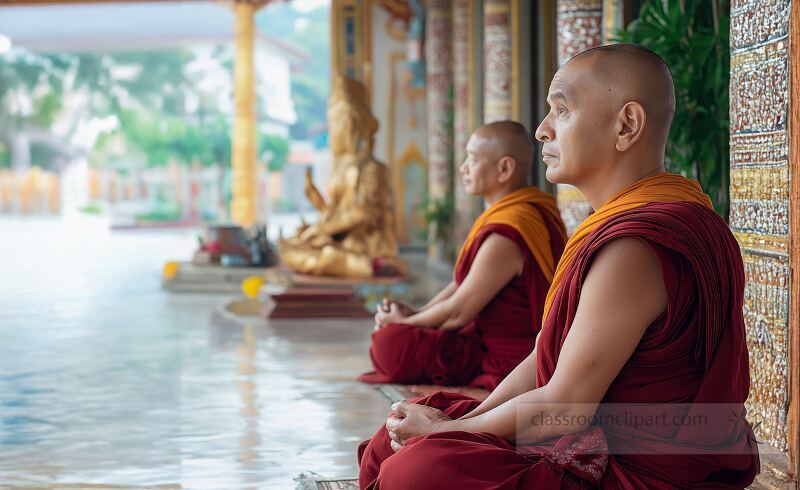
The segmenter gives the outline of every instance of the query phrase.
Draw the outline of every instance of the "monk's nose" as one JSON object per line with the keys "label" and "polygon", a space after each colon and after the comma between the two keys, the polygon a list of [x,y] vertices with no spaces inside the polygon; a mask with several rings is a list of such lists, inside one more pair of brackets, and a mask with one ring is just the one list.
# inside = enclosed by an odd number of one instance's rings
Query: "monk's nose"
{"label": "monk's nose", "polygon": [[541,142],[552,141],[554,138],[554,134],[547,117],[545,117],[536,130],[535,135],[536,139]]}

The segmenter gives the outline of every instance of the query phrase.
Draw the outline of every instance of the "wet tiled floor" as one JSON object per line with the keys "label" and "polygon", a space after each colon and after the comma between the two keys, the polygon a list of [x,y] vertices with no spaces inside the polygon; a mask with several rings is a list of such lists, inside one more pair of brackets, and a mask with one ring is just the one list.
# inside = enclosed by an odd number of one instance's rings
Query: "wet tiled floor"
{"label": "wet tiled floor", "polygon": [[103,219],[29,220],[0,217],[0,487],[49,488],[82,484],[143,486],[168,485],[183,488],[236,489],[293,488],[296,475],[309,470],[334,478],[356,475],[355,447],[384,420],[389,404],[375,389],[355,382],[353,377],[370,367],[367,352],[371,325],[368,320],[318,321],[235,322],[216,314],[229,297],[216,295],[175,295],[161,291],[159,277],[164,260],[187,257],[196,244],[197,230],[110,232]]}

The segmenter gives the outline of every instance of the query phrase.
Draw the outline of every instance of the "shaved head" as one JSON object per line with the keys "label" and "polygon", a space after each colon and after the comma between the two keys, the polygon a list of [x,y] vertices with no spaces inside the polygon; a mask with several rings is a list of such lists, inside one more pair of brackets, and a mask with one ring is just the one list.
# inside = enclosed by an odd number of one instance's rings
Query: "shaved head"
{"label": "shaved head", "polygon": [[642,176],[664,170],[665,150],[675,110],[676,100],[673,79],[668,66],[657,54],[639,45],[622,43],[594,48],[578,54],[558,70],[550,86],[547,99],[550,110],[536,130],[536,137],[542,144],[542,160],[547,166],[546,178],[551,182],[577,186],[596,210],[610,194],[608,190],[619,189],[622,184],[634,182]]}
{"label": "shaved head", "polygon": [[641,45],[626,43],[619,43],[590,49],[582,52],[571,59],[567,64],[580,64],[589,69],[598,89],[603,91],[603,97],[607,102],[610,110],[616,111],[626,103],[631,101],[640,103],[645,109],[651,132],[655,135],[659,135],[666,141],[674,115],[676,102],[673,77],[667,64],[659,55]]}
{"label": "shaved head", "polygon": [[470,137],[466,147],[467,159],[458,167],[466,194],[482,196],[488,205],[500,197],[521,187],[528,185],[535,151],[531,135],[522,124],[511,121],[498,121],[481,126]]}
{"label": "shaved head", "polygon": [[520,123],[506,120],[489,123],[480,127],[475,131],[474,135],[485,139],[490,156],[496,160],[505,157],[512,157],[517,164],[514,172],[515,177],[521,181],[527,182],[533,164],[535,151],[531,136],[525,127]]}

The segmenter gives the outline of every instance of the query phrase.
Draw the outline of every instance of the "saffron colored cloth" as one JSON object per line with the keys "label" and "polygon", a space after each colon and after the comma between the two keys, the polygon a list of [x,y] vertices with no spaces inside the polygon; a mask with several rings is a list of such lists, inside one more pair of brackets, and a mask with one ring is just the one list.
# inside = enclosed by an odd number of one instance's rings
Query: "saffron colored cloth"
{"label": "saffron colored cloth", "polygon": [[[659,260],[668,300],[667,310],[649,326],[635,351],[610,386],[597,410],[602,413],[614,404],[656,404],[660,411],[687,416],[685,420],[698,420],[695,415],[708,416],[706,425],[677,424],[653,426],[595,424],[583,431],[534,444],[515,447],[499,437],[484,433],[446,432],[410,439],[400,451],[392,453],[384,426],[359,448],[361,488],[457,488],[464,489],[507,488],[583,488],[596,487],[620,489],[717,488],[743,488],[750,485],[759,471],[757,446],[743,406],[749,392],[749,365],[742,314],[744,275],[740,249],[724,221],[702,202],[676,199],[669,202],[650,202],[611,213],[584,236],[563,270],[537,344],[537,387],[545,386],[551,378],[577,309],[581,287],[594,257],[604,245],[621,237],[635,237],[647,244]],[[471,411],[479,402],[449,393],[437,393],[415,402],[435,406],[455,418]]]}
{"label": "saffron colored cloth", "polygon": [[[513,240],[524,254],[523,272],[508,283],[479,313],[473,321],[459,329],[422,328],[404,324],[389,324],[372,334],[370,353],[374,371],[360,376],[359,380],[370,383],[392,383],[454,385],[468,385],[492,391],[532,350],[539,331],[545,297],[550,284],[537,256],[559,257],[566,241],[564,227],[552,197],[532,188],[526,188],[511,194],[496,203],[477,220],[462,250],[454,272],[454,279],[458,285],[464,281],[481,245],[493,233]],[[535,254],[531,244],[541,251]],[[539,234],[535,241],[532,233]]]}

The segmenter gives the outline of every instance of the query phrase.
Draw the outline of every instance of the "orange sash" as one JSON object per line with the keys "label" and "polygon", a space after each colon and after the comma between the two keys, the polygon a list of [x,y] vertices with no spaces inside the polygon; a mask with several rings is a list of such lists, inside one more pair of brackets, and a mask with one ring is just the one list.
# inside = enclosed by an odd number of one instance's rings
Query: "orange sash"
{"label": "orange sash", "polygon": [[617,214],[651,203],[686,202],[692,202],[701,204],[713,209],[711,200],[702,190],[698,182],[679,175],[668,173],[661,173],[638,181],[610,198],[597,210],[583,221],[575,231],[567,243],[563,254],[557,266],[545,303],[543,321],[547,317],[556,292],[561,283],[567,268],[583,245],[587,237],[603,223]]}
{"label": "orange sash", "polygon": [[[550,243],[550,234],[542,213],[549,213],[557,223],[561,223],[561,219],[554,197],[534,187],[529,186],[515,191],[505,196],[483,212],[474,223],[461,249],[456,265],[456,270],[459,265],[484,226],[492,224],[501,224],[510,226],[521,235],[543,273],[548,282],[552,281],[555,268],[556,259],[553,255]],[[559,229],[565,240],[566,234],[562,225]]]}

